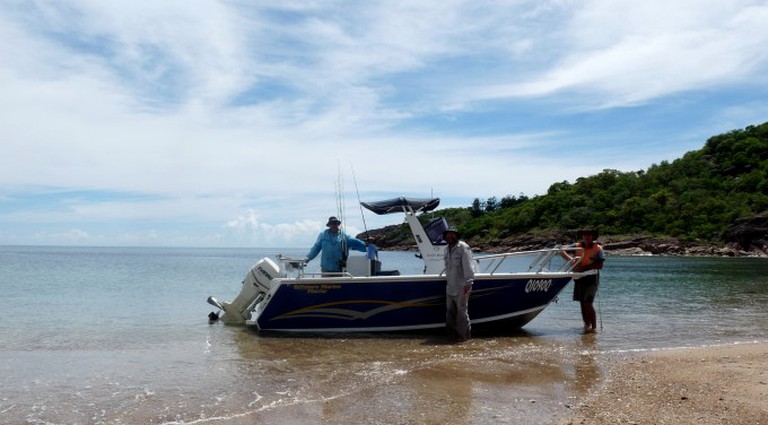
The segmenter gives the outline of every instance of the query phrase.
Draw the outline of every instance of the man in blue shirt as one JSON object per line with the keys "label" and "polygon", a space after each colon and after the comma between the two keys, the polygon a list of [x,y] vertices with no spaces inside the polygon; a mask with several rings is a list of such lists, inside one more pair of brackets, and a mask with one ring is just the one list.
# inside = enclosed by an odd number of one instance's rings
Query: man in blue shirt
{"label": "man in blue shirt", "polygon": [[321,263],[321,271],[324,273],[340,273],[346,265],[349,250],[353,249],[357,251],[366,252],[366,244],[361,240],[350,236],[341,231],[339,227],[342,222],[337,218],[331,215],[326,225],[328,228],[319,234],[319,236],[307,255],[307,261],[312,261],[322,250]]}

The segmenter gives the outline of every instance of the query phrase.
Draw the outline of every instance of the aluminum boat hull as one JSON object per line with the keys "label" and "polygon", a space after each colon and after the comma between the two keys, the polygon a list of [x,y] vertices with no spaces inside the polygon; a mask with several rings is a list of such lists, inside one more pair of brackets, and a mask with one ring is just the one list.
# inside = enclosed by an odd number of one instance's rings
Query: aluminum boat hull
{"label": "aluminum boat hull", "polygon": [[[246,323],[265,331],[300,332],[360,332],[399,331],[440,328],[445,326],[446,297],[444,276],[426,276],[301,279],[281,279],[276,281],[269,296],[256,309],[253,319]],[[501,324],[511,329],[524,326],[552,302],[571,280],[571,275],[560,273],[547,274],[525,274],[477,275],[469,298],[469,313],[472,325]]]}

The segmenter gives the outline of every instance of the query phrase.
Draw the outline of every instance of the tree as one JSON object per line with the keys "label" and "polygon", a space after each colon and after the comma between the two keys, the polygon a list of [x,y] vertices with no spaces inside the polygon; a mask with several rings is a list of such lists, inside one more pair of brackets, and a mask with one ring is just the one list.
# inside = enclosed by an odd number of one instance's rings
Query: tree
{"label": "tree", "polygon": [[481,205],[481,202],[479,198],[475,198],[470,209],[472,216],[476,218],[481,216],[483,212]]}
{"label": "tree", "polygon": [[485,201],[485,206],[484,208],[485,212],[492,212],[496,210],[499,206],[499,202],[498,202],[497,198],[492,196]]}

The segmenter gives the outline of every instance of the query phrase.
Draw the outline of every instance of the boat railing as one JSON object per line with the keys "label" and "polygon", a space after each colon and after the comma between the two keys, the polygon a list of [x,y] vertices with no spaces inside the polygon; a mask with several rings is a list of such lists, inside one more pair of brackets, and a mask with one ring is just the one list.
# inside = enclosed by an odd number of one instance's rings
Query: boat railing
{"label": "boat railing", "polygon": [[354,277],[354,275],[346,271],[341,272],[306,272],[302,273],[300,277],[323,278],[333,278],[350,277]]}
{"label": "boat railing", "polygon": [[305,274],[304,270],[307,264],[307,262],[305,258],[288,257],[281,254],[278,254],[276,258],[281,265],[281,272],[285,275],[282,277],[286,277],[290,273],[296,273],[296,277],[303,277]]}
{"label": "boat railing", "polygon": [[[512,252],[475,256],[474,260],[478,262],[480,272],[492,274],[508,272],[508,268],[512,267],[518,271],[522,271],[525,267],[527,272],[538,273],[549,273],[553,272],[568,273],[573,271],[575,265],[579,263],[583,254],[583,249],[579,247],[557,247],[553,248],[529,251]],[[531,259],[527,266],[522,260],[529,256]]]}
{"label": "boat railing", "polygon": [[[580,262],[583,254],[583,249],[579,247],[567,246],[563,247],[558,246],[553,248],[537,250],[501,253],[497,254],[478,255],[472,259],[478,263],[478,272],[485,273],[492,275],[500,273],[518,272],[539,273],[571,273],[576,265]],[[354,277],[354,275],[346,271],[333,273],[325,272],[309,272],[305,270],[307,263],[305,258],[296,258],[288,257],[278,254],[277,259],[281,266],[282,277],[288,277],[289,272],[299,279],[304,278]],[[445,274],[444,269],[439,275]]]}
{"label": "boat railing", "polygon": [[307,265],[307,260],[304,258],[288,257],[281,254],[278,254],[276,258],[281,265],[281,272],[283,273],[283,277],[288,277],[289,274],[295,274],[296,278],[306,278],[353,277],[353,275],[347,271],[341,272],[307,272],[305,269]]}

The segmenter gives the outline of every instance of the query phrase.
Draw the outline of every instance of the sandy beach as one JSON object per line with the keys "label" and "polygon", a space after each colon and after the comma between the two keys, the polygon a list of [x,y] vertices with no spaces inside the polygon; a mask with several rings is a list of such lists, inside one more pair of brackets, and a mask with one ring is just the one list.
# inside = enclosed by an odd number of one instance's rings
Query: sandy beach
{"label": "sandy beach", "polygon": [[[607,424],[637,425],[682,424],[745,424],[753,425],[768,424],[768,342],[690,349],[668,349],[643,353],[630,353],[610,358],[604,377],[574,376],[574,389],[578,396],[560,400],[543,396],[519,397],[525,384],[519,381],[515,386],[515,398],[510,398],[503,383],[510,377],[509,373],[499,373],[497,391],[478,391],[477,387],[488,386],[490,378],[482,376],[481,367],[465,369],[455,362],[449,362],[396,379],[391,385],[364,387],[358,392],[311,403],[300,403],[214,420],[210,423],[235,424],[263,423],[286,424],[300,423],[387,424],[467,424],[551,424],[562,425]],[[540,374],[530,379],[542,379]],[[521,370],[531,370],[524,365]]]}
{"label": "sandy beach", "polygon": [[605,381],[596,388],[593,394],[584,398],[575,406],[573,415],[559,421],[557,425],[599,424],[768,424],[768,342],[693,349],[670,349],[638,355],[628,355],[612,364]]}

